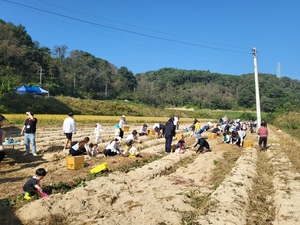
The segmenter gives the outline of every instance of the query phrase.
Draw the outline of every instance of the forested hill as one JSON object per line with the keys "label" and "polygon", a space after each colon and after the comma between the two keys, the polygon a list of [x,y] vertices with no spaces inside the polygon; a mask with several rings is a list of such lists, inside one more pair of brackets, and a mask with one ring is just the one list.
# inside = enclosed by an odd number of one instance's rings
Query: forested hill
{"label": "forested hill", "polygon": [[[89,99],[97,99],[101,100],[110,99],[127,99],[139,103],[162,107],[167,106],[187,106],[212,109],[255,109],[255,97],[254,74],[247,74],[238,76],[213,73],[209,71],[185,70],[170,68],[165,68],[140,74],[134,74],[125,66],[118,68],[106,60],[98,58],[87,52],[80,50],[69,50],[67,45],[55,46],[51,49],[40,45],[38,41],[33,41],[23,25],[16,25],[0,20],[0,98],[22,85],[38,85],[49,91],[51,96],[68,96]],[[280,78],[270,74],[259,74],[259,79],[262,110],[266,112],[299,110],[300,106],[300,85],[298,80],[292,80],[286,77]]]}
{"label": "forested hill", "polygon": [[[150,102],[158,104],[162,102],[166,104],[179,105],[196,105],[200,108],[217,109],[235,109],[244,108],[248,109],[255,108],[255,83],[254,74],[246,74],[238,76],[213,73],[209,71],[189,70],[183,70],[171,68],[164,68],[159,70],[136,75],[138,82],[139,91],[144,91]],[[272,112],[277,111],[284,112],[299,109],[300,97],[300,82],[297,80],[293,80],[287,77],[278,78],[274,75],[268,74],[259,74],[259,81],[261,109],[266,112]]]}

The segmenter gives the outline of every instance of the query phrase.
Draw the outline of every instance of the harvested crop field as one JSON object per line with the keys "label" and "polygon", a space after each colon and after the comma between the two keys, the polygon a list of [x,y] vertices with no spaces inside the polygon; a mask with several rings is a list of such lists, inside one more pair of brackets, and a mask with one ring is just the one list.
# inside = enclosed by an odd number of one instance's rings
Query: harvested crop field
{"label": "harvested crop field", "polygon": [[[35,158],[31,155],[23,156],[25,146],[16,146],[14,150],[6,148],[7,157],[0,163],[1,183],[1,218],[0,224],[80,224],[84,225],[95,224],[149,225],[212,224],[222,225],[227,224],[277,224],[282,225],[291,224],[300,224],[300,176],[297,167],[287,152],[299,148],[298,143],[289,136],[269,125],[268,151],[260,152],[257,148],[257,134],[247,133],[246,140],[254,140],[254,147],[240,148],[232,145],[221,143],[221,137],[207,139],[213,151],[202,154],[195,153],[193,147],[195,139],[181,129],[178,133],[184,133],[188,148],[184,154],[172,153],[168,155],[164,153],[164,139],[156,139],[152,136],[141,138],[143,142],[135,145],[141,152],[141,157],[132,158],[119,156],[113,157],[105,157],[101,155],[92,158],[85,156],[85,168],[76,170],[66,169],[65,156],[62,150],[65,139],[60,126],[39,126],[37,133],[37,145],[39,156]],[[38,196],[29,201],[23,199],[22,187],[28,178],[33,175],[36,169],[44,166],[48,173],[41,183],[44,189],[52,192],[48,198],[42,198]],[[73,140],[80,140],[87,135],[94,141],[93,133],[89,127],[83,125],[78,127],[78,131]],[[102,135],[104,143],[100,144],[100,148],[104,148],[114,135],[114,128],[106,126]],[[93,175],[89,172],[93,167],[107,161],[109,171]],[[19,131],[17,127],[11,127],[6,129],[9,136],[16,137]],[[129,130],[140,129],[136,125]],[[177,142],[175,137],[173,143]],[[126,132],[125,137],[130,133]],[[290,145],[286,146],[289,141]]]}

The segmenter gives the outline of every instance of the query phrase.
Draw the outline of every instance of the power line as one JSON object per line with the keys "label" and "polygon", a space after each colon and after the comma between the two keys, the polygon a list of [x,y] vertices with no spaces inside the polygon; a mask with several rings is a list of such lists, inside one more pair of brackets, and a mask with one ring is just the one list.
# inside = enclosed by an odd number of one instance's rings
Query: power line
{"label": "power line", "polygon": [[36,8],[37,7],[28,6],[20,3],[12,2],[14,1],[2,0],[4,1],[13,4],[21,6],[39,11],[54,15],[73,20],[88,24],[106,28],[113,30],[115,30],[132,34],[151,38],[170,42],[182,44],[186,45],[199,47],[217,50],[222,51],[232,52],[244,54],[250,54],[250,50],[249,52],[245,52],[232,50],[221,48],[214,47],[203,45],[196,44],[188,42],[181,41],[165,38],[147,34],[145,34],[137,32],[124,29],[117,28],[110,26],[102,24],[91,22],[86,20],[80,19],[74,17],[68,16],[42,9]]}
{"label": "power line", "polygon": [[64,7],[63,7],[50,3],[40,0],[38,1],[41,2],[42,2],[48,5],[50,5],[56,7],[60,9],[65,9],[65,10],[77,13],[84,15],[90,16],[112,22],[124,25],[133,27],[150,31],[158,33],[163,34],[184,38],[197,41],[206,42],[206,43],[218,45],[223,46],[240,49],[249,50],[249,48],[235,46],[231,45],[227,45],[218,43],[201,40],[193,38],[185,37],[186,36],[177,35],[165,32],[158,31],[153,29],[146,28],[130,24],[118,21],[105,18],[82,12]]}

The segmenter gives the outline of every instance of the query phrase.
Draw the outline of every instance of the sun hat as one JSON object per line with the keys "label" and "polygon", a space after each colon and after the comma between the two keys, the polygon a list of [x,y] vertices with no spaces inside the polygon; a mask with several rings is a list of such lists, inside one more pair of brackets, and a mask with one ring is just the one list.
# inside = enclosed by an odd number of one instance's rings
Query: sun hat
{"label": "sun hat", "polygon": [[125,118],[125,115],[122,115],[122,118]]}

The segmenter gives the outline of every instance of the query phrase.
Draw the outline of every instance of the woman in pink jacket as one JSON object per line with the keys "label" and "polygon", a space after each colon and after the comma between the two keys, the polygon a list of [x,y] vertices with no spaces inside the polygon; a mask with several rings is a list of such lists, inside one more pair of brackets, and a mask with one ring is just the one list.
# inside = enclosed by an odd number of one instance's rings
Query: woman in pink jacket
{"label": "woman in pink jacket", "polygon": [[261,126],[258,130],[259,140],[259,146],[261,151],[266,150],[267,150],[267,140],[268,134],[267,123],[262,121]]}

